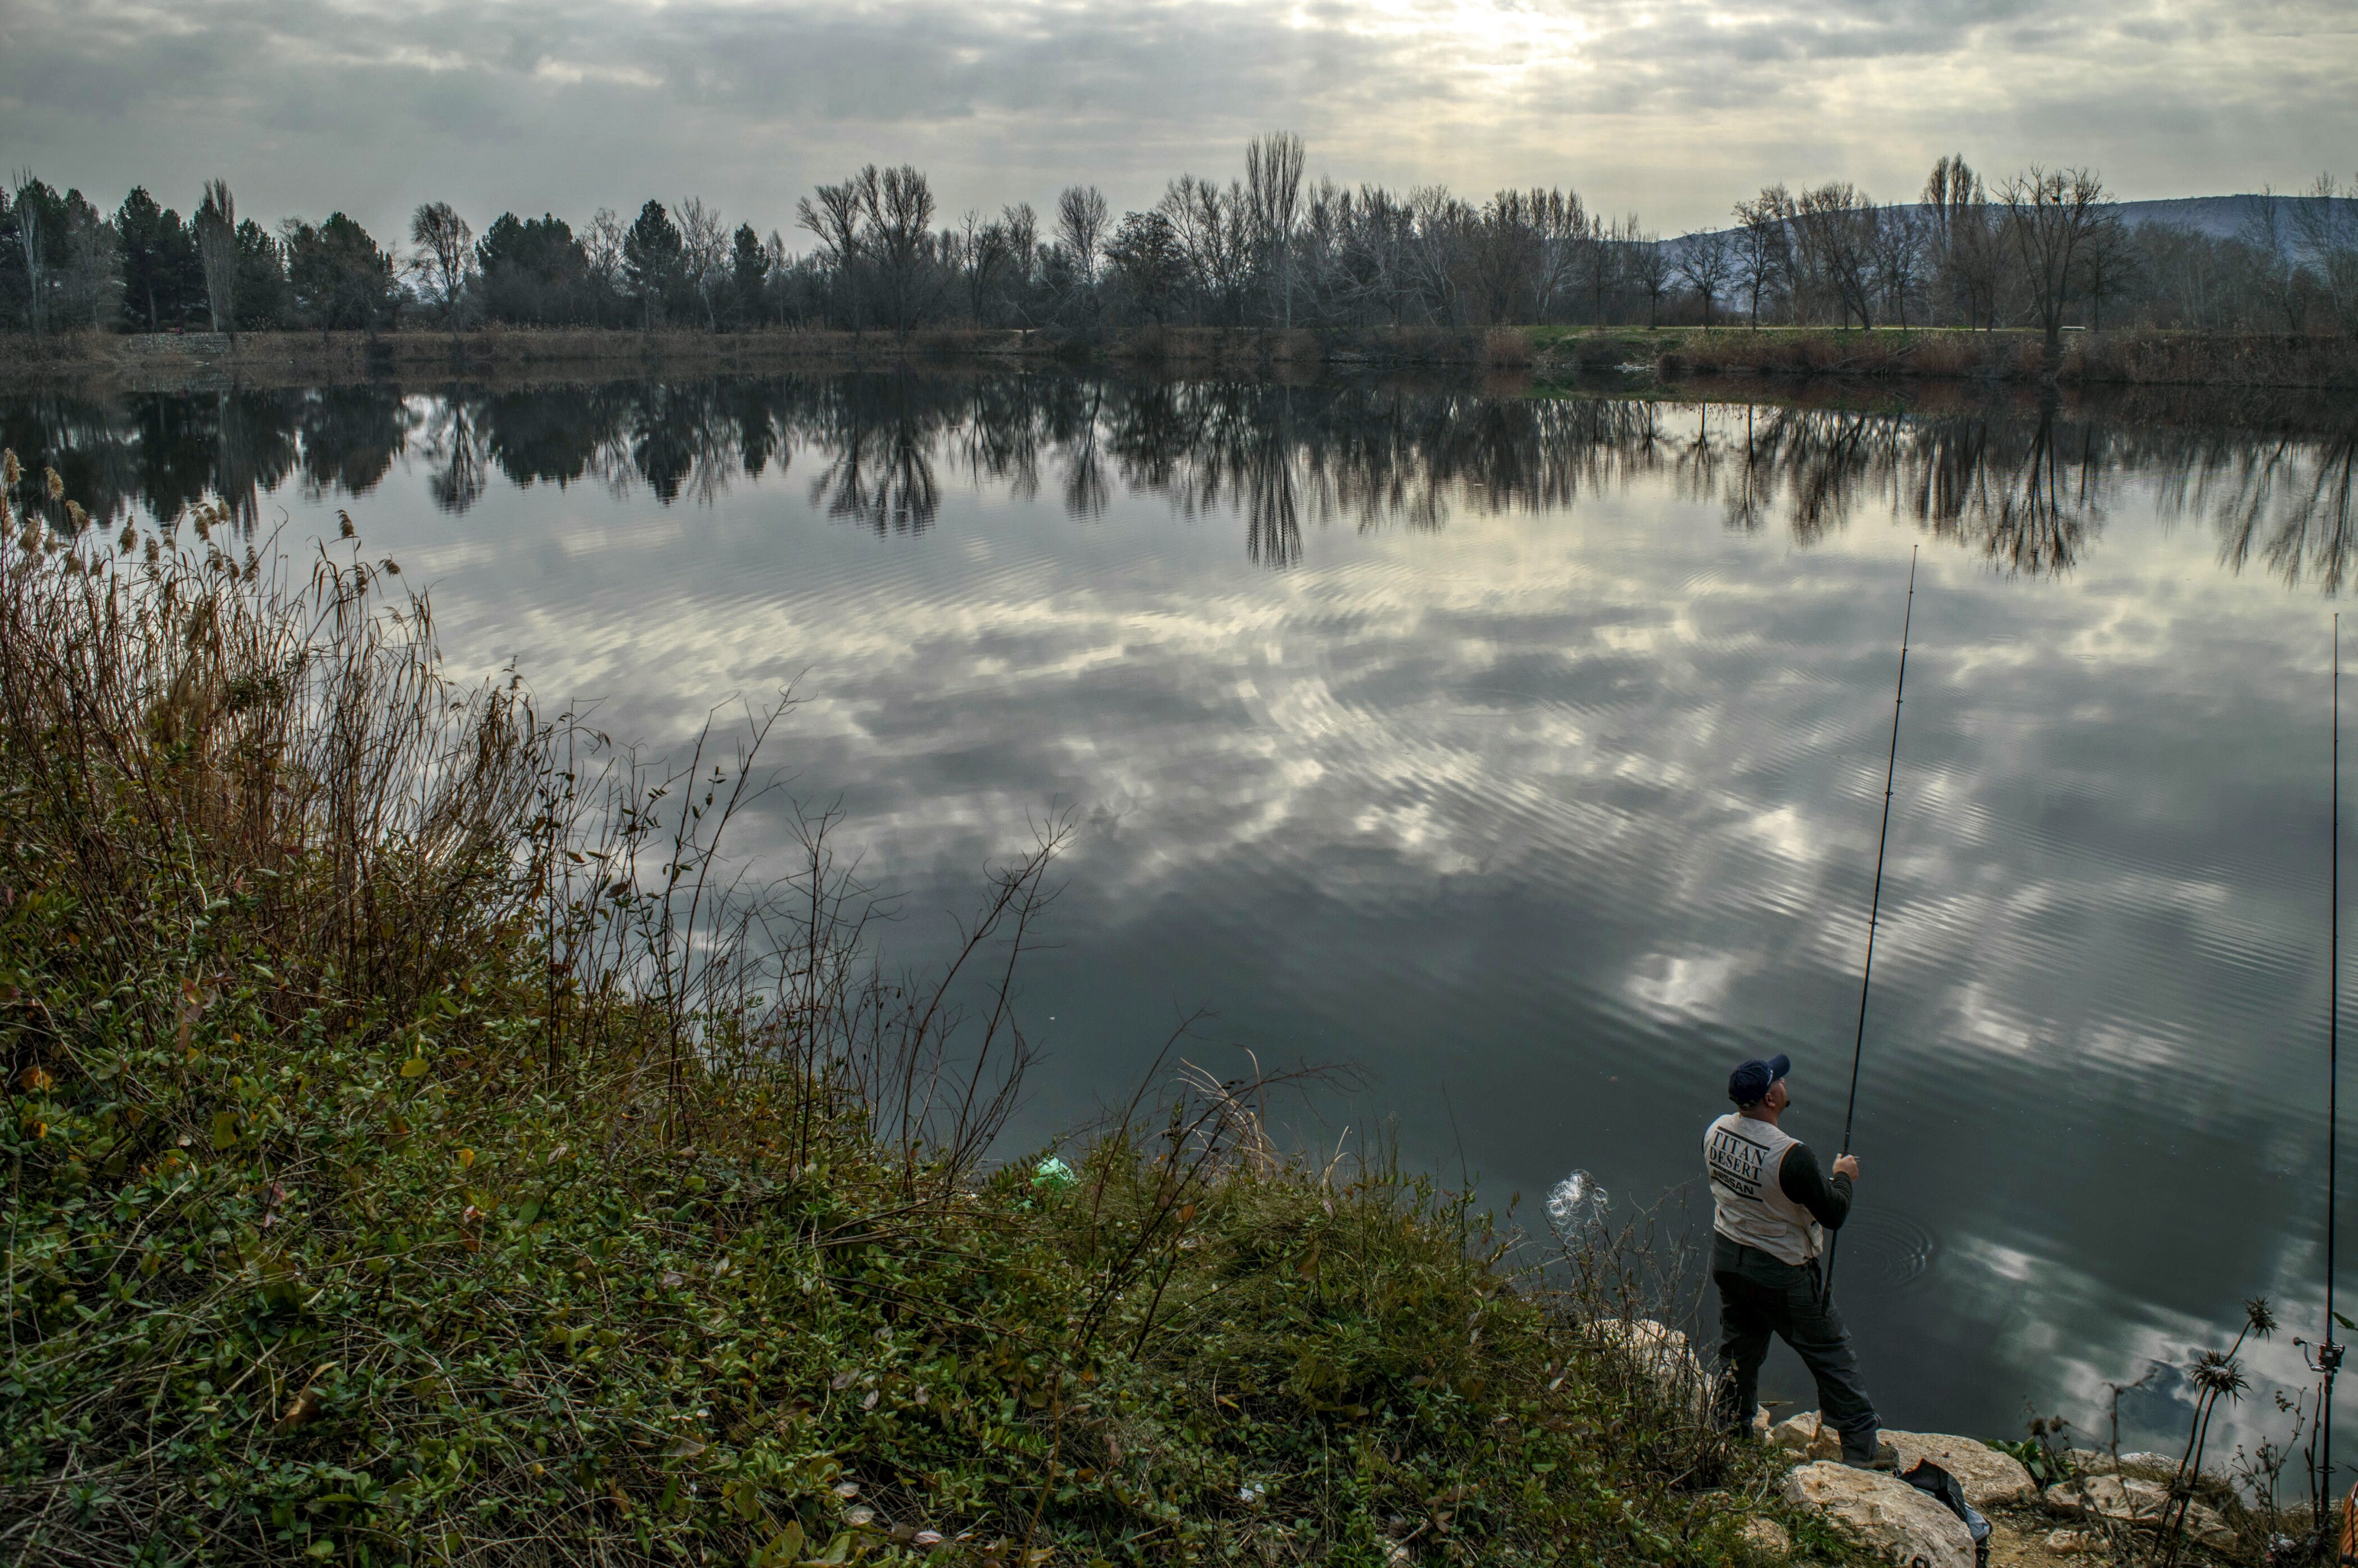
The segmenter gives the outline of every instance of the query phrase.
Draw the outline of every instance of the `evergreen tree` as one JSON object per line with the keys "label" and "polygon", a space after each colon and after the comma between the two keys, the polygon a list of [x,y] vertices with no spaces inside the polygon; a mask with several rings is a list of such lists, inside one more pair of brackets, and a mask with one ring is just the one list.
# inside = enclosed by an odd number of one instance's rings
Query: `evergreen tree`
{"label": "evergreen tree", "polygon": [[124,322],[131,329],[153,332],[181,325],[188,311],[203,301],[202,272],[193,232],[173,210],[160,208],[144,188],[134,188],[118,210],[114,222],[122,254]]}
{"label": "evergreen tree", "polygon": [[732,290],[735,311],[741,324],[752,325],[760,322],[764,315],[764,292],[769,268],[769,257],[763,243],[750,223],[740,225],[733,234]]}
{"label": "evergreen tree", "polygon": [[373,328],[390,319],[395,308],[393,260],[357,222],[339,211],[317,227],[298,220],[289,222],[287,238],[287,274],[296,312],[305,323],[321,330]]}
{"label": "evergreen tree", "polygon": [[524,220],[508,211],[492,222],[476,246],[476,263],[481,276],[489,315],[499,320],[544,324],[587,318],[584,292],[590,268],[585,249],[567,223],[546,213],[540,220]]}
{"label": "evergreen tree", "polygon": [[629,291],[642,302],[644,322],[651,329],[660,308],[681,289],[685,275],[685,243],[680,232],[660,201],[649,200],[626,233],[623,248],[624,276]]}
{"label": "evergreen tree", "polygon": [[[235,295],[238,325],[243,329],[269,329],[287,324],[293,314],[287,272],[285,247],[251,218],[241,222],[235,232],[237,249]],[[189,297],[192,302],[201,296],[194,291]],[[200,276],[196,287],[202,289]]]}

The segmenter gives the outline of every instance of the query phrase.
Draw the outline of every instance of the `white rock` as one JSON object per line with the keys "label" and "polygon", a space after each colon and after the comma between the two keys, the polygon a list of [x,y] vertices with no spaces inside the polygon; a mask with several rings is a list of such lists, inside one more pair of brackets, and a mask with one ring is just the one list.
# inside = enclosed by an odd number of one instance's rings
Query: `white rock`
{"label": "white rock", "polygon": [[1711,1379],[1683,1333],[1652,1319],[1600,1321],[1588,1325],[1588,1333],[1600,1343],[1622,1354],[1638,1371],[1651,1379],[1662,1394],[1671,1398],[1707,1399]]}
{"label": "white rock", "polygon": [[1772,1430],[1772,1420],[1766,1406],[1757,1407],[1750,1427],[1751,1435],[1755,1440],[1766,1442],[1769,1440]]}
{"label": "white rock", "polygon": [[2060,1555],[2071,1555],[2100,1552],[2106,1550],[2109,1544],[2102,1535],[2087,1530],[2058,1529],[2049,1532],[2043,1539],[2043,1544],[2049,1552]]}
{"label": "white rock", "polygon": [[2028,1470],[2012,1457],[1975,1439],[1943,1434],[1885,1431],[1880,1436],[1894,1449],[1896,1470],[1903,1474],[1926,1458],[1952,1475],[1960,1484],[1968,1503],[1978,1509],[2030,1501],[2039,1494]]}
{"label": "white rock", "polygon": [[1974,1568],[1974,1547],[1964,1523],[1934,1498],[1890,1475],[1821,1461],[1801,1465],[1788,1476],[1783,1491],[1790,1501],[1821,1509],[1900,1565],[1922,1564],[1924,1568]]}
{"label": "white rock", "polygon": [[2051,1485],[2043,1492],[2043,1500],[2051,1511],[2071,1516],[2092,1513],[2120,1521],[2134,1523],[2157,1523],[2168,1498],[2168,1487],[2158,1483],[2101,1473]]}
{"label": "white rock", "polygon": [[[1840,1433],[1823,1422],[1820,1411],[1804,1411],[1777,1424],[1768,1433],[1771,1444],[1810,1460],[1839,1460],[1842,1454]],[[1895,1464],[1898,1454],[1887,1433],[1878,1435],[1877,1462],[1881,1465]]]}
{"label": "white rock", "polygon": [[1819,1411],[1810,1411],[1799,1413],[1775,1424],[1769,1433],[1769,1441],[1779,1447],[1809,1459],[1839,1458],[1839,1436],[1833,1429],[1823,1426]]}
{"label": "white rock", "polygon": [[[2098,1475],[2050,1486],[2042,1496],[2052,1511],[2072,1516],[2093,1515],[2144,1530],[2158,1528],[2169,1500],[2169,1486],[2135,1476]],[[2197,1500],[2190,1504],[2186,1523],[2187,1535],[2208,1547],[2222,1548],[2234,1545],[2235,1536],[2214,1509]]]}
{"label": "white rock", "polygon": [[2075,1448],[2067,1451],[2065,1457],[2077,1472],[2089,1476],[2124,1475],[2167,1485],[2175,1478],[2179,1461],[2167,1455],[2147,1452],[2134,1452],[2117,1456],[2103,1451]]}
{"label": "white rock", "polygon": [[1741,1539],[1758,1553],[1772,1557],[1786,1557],[1791,1553],[1791,1541],[1789,1533],[1779,1522],[1768,1517],[1757,1515],[1747,1519],[1740,1530]]}

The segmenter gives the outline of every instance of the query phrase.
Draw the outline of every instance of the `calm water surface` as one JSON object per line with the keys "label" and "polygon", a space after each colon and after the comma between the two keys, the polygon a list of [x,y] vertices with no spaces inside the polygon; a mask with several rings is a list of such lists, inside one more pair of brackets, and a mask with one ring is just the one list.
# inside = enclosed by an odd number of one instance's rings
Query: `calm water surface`
{"label": "calm water surface", "polygon": [[[1081,828],[1024,1004],[1048,1047],[1022,1130],[1046,1137],[1131,1085],[1179,1016],[1211,1009],[1189,1054],[1211,1065],[1354,1062],[1368,1077],[1304,1137],[1395,1120],[1405,1156],[1525,1204],[1576,1166],[1606,1184],[1618,1212],[1697,1195],[1698,1139],[1736,1059],[1783,1050],[1796,1059],[1794,1130],[1826,1150],[1840,1138],[1909,555],[1922,550],[1856,1149],[1867,1173],[1842,1254],[1843,1294],[1889,1424],[2017,1434],[2028,1403],[2097,1426],[2108,1383],[2231,1332],[2244,1297],[2265,1292],[2314,1336],[2322,1231],[2329,622],[2354,531],[2350,411],[1998,406],[1885,415],[1604,399],[1543,403],[1434,389],[891,375],[488,394],[374,388],[0,403],[7,441],[67,469],[72,493],[144,515],[218,492],[295,541],[335,530],[338,507],[431,592],[453,662],[473,671],[516,665],[546,697],[598,697],[607,729],[670,745],[725,697],[795,685],[794,791],[844,803],[870,878],[906,894],[893,947],[912,961],[939,948],[988,860],[1029,843],[1028,820],[1069,809]],[[2167,1389],[2125,1407],[2132,1440],[2178,1420]],[[2278,1343],[2258,1369],[2298,1381],[2298,1352]],[[1780,1348],[1770,1392],[1807,1391]]]}

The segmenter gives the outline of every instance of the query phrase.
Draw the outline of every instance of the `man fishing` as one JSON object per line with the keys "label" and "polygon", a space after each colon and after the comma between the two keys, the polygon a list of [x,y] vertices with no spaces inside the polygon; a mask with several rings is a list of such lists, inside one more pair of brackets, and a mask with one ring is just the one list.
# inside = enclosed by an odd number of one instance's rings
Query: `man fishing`
{"label": "man fishing", "polygon": [[1847,1216],[1859,1164],[1849,1153],[1835,1159],[1830,1182],[1808,1146],[1781,1130],[1779,1118],[1791,1101],[1786,1080],[1790,1060],[1781,1054],[1767,1061],[1748,1060],[1730,1073],[1728,1093],[1737,1108],[1710,1123],[1703,1141],[1715,1211],[1712,1274],[1721,1300],[1721,1378],[1715,1411],[1724,1424],[1741,1432],[1756,1409],[1758,1378],[1773,1334],[1783,1338],[1802,1359],[1815,1380],[1822,1420],[1841,1434],[1843,1462],[1859,1468],[1873,1467],[1879,1422],[1863,1383],[1849,1334],[1824,1287],[1821,1260],[1827,1231],[1840,1228]]}

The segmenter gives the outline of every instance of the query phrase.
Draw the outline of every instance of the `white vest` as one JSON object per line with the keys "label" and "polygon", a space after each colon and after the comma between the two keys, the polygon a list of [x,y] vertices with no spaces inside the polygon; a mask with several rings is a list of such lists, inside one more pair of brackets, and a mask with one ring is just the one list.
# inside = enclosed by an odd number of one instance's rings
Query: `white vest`
{"label": "white vest", "polygon": [[1799,1141],[1769,1122],[1732,1111],[1712,1122],[1704,1133],[1704,1149],[1714,1206],[1714,1231],[1796,1266],[1804,1266],[1821,1254],[1823,1232],[1806,1208],[1783,1194],[1778,1175],[1785,1153]]}

